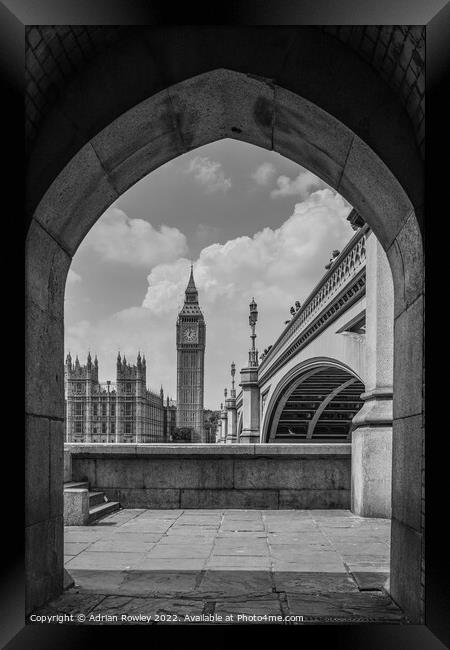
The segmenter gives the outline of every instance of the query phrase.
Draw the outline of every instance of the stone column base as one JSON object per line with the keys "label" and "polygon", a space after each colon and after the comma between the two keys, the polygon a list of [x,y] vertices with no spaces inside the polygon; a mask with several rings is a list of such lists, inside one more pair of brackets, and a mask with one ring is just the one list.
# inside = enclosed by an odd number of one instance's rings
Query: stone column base
{"label": "stone column base", "polygon": [[249,431],[243,430],[240,436],[239,443],[244,444],[258,444],[260,441],[260,435],[259,431]]}
{"label": "stone column base", "polygon": [[391,488],[392,466],[392,426],[368,427],[359,427],[352,433],[352,469],[351,506],[352,512],[362,517],[391,518]]}

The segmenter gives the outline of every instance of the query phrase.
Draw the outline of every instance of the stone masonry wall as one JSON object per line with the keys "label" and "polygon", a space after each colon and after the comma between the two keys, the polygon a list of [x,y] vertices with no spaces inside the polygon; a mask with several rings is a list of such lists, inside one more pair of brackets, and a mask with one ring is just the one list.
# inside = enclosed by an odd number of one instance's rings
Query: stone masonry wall
{"label": "stone masonry wall", "polygon": [[101,490],[112,500],[118,500],[122,507],[166,509],[179,508],[217,508],[280,509],[303,508],[309,509],[350,508],[351,445],[341,444],[272,445],[269,451],[265,445],[220,446],[214,445],[178,445],[174,446],[144,445],[66,445],[66,449],[71,448],[72,456],[73,481],[88,480],[91,489]]}

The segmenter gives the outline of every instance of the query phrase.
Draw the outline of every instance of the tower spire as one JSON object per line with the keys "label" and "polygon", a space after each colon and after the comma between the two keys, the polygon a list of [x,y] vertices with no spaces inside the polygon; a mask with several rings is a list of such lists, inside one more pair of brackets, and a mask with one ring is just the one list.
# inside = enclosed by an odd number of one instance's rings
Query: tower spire
{"label": "tower spire", "polygon": [[198,303],[198,292],[195,283],[193,271],[193,265],[191,261],[190,274],[188,283],[185,292],[186,297],[185,302]]}

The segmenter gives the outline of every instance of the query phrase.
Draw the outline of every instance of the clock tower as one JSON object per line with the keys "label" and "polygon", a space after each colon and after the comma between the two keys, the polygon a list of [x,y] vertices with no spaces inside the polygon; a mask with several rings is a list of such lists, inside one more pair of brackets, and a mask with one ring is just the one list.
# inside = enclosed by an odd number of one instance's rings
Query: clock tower
{"label": "clock tower", "polygon": [[204,361],[206,334],[205,321],[198,302],[198,293],[195,283],[191,264],[190,278],[185,293],[184,305],[178,315],[176,326],[177,356],[177,406],[176,423],[177,427],[188,427],[193,430],[192,442],[204,442],[203,410],[204,406]]}

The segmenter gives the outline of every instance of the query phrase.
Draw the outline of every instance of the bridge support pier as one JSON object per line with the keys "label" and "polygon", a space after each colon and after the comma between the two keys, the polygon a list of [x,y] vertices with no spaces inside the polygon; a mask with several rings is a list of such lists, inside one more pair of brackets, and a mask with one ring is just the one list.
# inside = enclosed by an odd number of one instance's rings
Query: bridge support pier
{"label": "bridge support pier", "polygon": [[394,307],[393,284],[391,270],[385,253],[374,234],[370,233],[367,239],[366,286],[366,392],[361,396],[364,401],[363,406],[353,419],[352,446],[352,478],[351,495],[352,511],[360,516],[391,518],[392,437],[393,403],[393,347]]}
{"label": "bridge support pier", "polygon": [[260,410],[260,392],[258,384],[258,367],[248,367],[241,370],[241,377],[242,397],[243,401],[242,408],[242,432],[240,436],[239,442],[245,444],[252,444],[260,442],[260,420],[259,416]]}
{"label": "bridge support pier", "polygon": [[224,444],[227,440],[228,429],[228,425],[227,418],[228,420],[227,412],[226,408],[224,404],[222,404],[221,412],[220,415],[221,425],[220,429],[221,433],[220,439],[220,443]]}
{"label": "bridge support pier", "polygon": [[228,423],[226,443],[237,443],[237,419],[236,398],[232,397],[227,399],[225,403],[228,415],[227,421]]}

